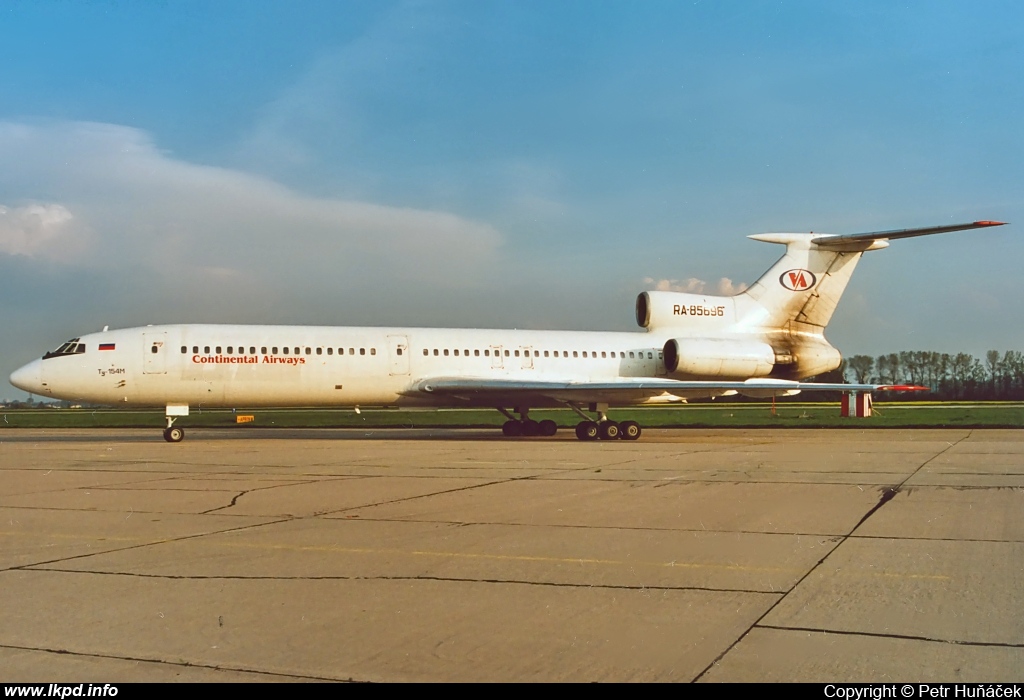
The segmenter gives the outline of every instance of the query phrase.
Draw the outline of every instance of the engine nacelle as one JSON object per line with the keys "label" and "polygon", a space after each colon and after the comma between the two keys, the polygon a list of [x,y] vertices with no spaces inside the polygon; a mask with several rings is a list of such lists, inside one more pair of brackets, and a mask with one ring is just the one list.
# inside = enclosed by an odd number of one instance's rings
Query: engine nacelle
{"label": "engine nacelle", "polygon": [[704,331],[721,329],[735,321],[735,301],[733,297],[727,297],[677,292],[657,291],[648,291],[640,294],[636,302],[636,318],[638,325],[645,328],[684,327],[698,327]]}
{"label": "engine nacelle", "polygon": [[775,364],[775,352],[769,344],[751,340],[695,338],[678,338],[667,341],[664,347],[664,359],[669,375],[675,377],[705,377],[743,379],[769,376]]}
{"label": "engine nacelle", "polygon": [[815,376],[838,368],[842,362],[842,356],[839,350],[829,344],[822,336],[801,339],[794,345],[793,352],[796,359],[792,378],[800,379]]}

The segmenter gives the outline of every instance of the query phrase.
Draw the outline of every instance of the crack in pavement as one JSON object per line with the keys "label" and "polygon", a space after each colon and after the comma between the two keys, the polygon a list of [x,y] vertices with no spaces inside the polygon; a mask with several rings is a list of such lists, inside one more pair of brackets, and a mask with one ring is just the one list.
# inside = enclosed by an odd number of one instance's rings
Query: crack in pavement
{"label": "crack in pavement", "polygon": [[756,627],[760,627],[761,622],[814,572],[844,543],[848,540],[863,523],[896,495],[907,482],[917,474],[928,464],[957,445],[971,437],[974,431],[968,431],[966,435],[951,443],[947,443],[946,447],[939,451],[923,462],[896,486],[883,489],[880,499],[836,545],[831,548],[798,580],[776,601],[706,667],[694,677],[693,682],[698,681],[714,667]]}
{"label": "crack in pavement", "polygon": [[226,666],[184,661],[173,661],[164,659],[141,657],[126,656],[43,647],[37,647],[0,643],[0,649],[6,649],[41,652],[63,655],[127,661],[138,663],[151,663],[179,667],[204,669],[230,672],[249,673],[283,678],[304,679],[320,681],[357,682],[354,678],[336,678],[275,671],[266,671],[237,666]]}
{"label": "crack in pavement", "polygon": [[235,506],[239,498],[249,493],[274,489],[277,488],[287,488],[295,486],[305,486],[311,484],[315,484],[333,482],[341,482],[353,479],[350,477],[336,477],[332,478],[326,478],[303,481],[287,484],[273,484],[265,486],[247,489],[236,494],[227,505],[218,507],[200,512],[199,515],[204,515],[209,514]]}
{"label": "crack in pavement", "polygon": [[290,521],[293,518],[282,518],[271,522],[252,524],[210,532],[198,533],[176,537],[138,543],[129,546],[111,549],[100,552],[91,552],[63,557],[45,561],[10,567],[1,571],[9,571],[30,570],[34,567],[43,566],[101,555],[123,552],[151,546],[183,541],[203,537],[228,533]]}
{"label": "crack in pavement", "polygon": [[812,632],[845,636],[851,636],[922,641],[968,646],[987,647],[1018,648],[1024,649],[1024,643],[1000,642],[984,642],[928,637],[924,636],[892,633],[881,633],[862,631],[840,630],[819,628],[795,627],[764,624],[757,626],[761,629],[769,629],[787,631]]}
{"label": "crack in pavement", "polygon": [[516,579],[455,577],[428,575],[399,575],[361,576],[327,575],[284,576],[274,575],[192,575],[158,574],[115,571],[101,571],[53,568],[34,568],[40,564],[20,569],[36,573],[57,573],[166,580],[205,581],[231,580],[236,581],[427,581],[457,583],[517,585],[541,587],[639,591],[691,591],[752,594],[782,596],[786,594],[782,590],[730,588],[684,585],[675,586],[661,585],[580,583]]}

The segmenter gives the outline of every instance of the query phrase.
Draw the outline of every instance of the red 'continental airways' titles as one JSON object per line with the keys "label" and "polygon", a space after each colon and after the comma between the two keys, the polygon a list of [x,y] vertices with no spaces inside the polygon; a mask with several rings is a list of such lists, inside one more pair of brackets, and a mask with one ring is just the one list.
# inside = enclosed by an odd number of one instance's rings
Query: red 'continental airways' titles
{"label": "red 'continental airways' titles", "polygon": [[[215,355],[211,356],[197,355],[193,355],[192,362],[198,364],[256,364],[260,363],[260,356],[233,356]],[[261,357],[264,364],[304,365],[306,361],[303,357],[285,357],[265,355]]]}

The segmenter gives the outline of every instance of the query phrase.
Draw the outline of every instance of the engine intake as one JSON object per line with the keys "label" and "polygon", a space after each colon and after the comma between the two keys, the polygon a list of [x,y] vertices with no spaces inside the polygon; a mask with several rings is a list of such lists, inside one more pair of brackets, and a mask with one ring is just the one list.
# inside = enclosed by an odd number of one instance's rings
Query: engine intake
{"label": "engine intake", "polygon": [[656,328],[678,328],[699,327],[705,330],[723,329],[735,321],[735,298],[678,292],[649,291],[639,294],[636,303],[636,319],[639,326],[649,329]]}

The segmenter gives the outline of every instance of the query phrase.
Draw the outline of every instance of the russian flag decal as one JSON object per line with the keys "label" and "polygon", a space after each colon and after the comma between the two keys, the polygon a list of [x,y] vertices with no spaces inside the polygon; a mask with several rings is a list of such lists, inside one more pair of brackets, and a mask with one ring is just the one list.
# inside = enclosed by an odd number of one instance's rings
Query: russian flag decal
{"label": "russian flag decal", "polygon": [[104,350],[115,350],[115,344],[113,343],[101,343],[99,346],[99,350],[103,351]]}

